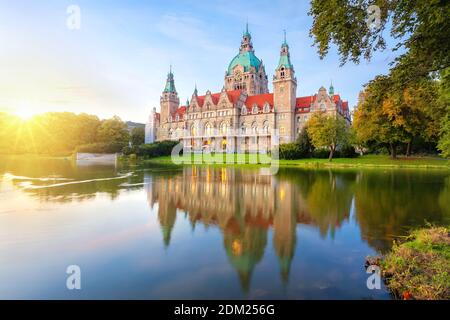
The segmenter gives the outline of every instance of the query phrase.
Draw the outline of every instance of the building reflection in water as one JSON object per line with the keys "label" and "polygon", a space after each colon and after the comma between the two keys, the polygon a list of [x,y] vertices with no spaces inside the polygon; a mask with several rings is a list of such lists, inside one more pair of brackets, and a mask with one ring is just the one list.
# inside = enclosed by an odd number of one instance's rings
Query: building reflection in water
{"label": "building reflection in water", "polygon": [[[296,227],[298,223],[311,223],[315,220],[319,220],[320,229],[326,234],[330,227],[321,225],[323,221],[334,224],[331,229],[348,219],[352,196],[337,193],[334,200],[327,200],[325,205],[317,205],[314,198],[305,200],[300,184],[293,183],[289,180],[271,176],[258,175],[257,171],[246,169],[185,167],[182,174],[159,178],[146,174],[144,178],[146,184],[148,201],[152,208],[158,203],[158,218],[162,229],[164,244],[169,247],[172,232],[177,216],[178,209],[185,212],[193,228],[199,223],[208,226],[217,226],[223,233],[225,251],[231,264],[237,272],[243,289],[248,292],[253,269],[262,259],[269,241],[268,237],[269,229],[273,229],[272,241],[279,263],[280,275],[284,283],[288,281],[291,263],[294,256],[296,241]],[[327,188],[336,183],[336,177],[332,175],[325,175],[325,181],[320,180],[314,191],[320,192],[321,203],[328,195],[319,189],[323,187]],[[311,210],[316,212],[317,218],[310,214]],[[343,205],[336,207],[336,199]],[[307,206],[308,201],[312,204],[313,208]]]}

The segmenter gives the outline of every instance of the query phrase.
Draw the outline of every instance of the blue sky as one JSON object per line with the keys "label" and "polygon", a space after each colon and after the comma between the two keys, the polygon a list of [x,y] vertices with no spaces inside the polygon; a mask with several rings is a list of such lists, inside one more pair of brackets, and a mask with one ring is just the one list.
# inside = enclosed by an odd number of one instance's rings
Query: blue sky
{"label": "blue sky", "polygon": [[[13,112],[18,110],[22,113],[39,113],[47,111],[60,111],[85,112],[98,115],[103,118],[119,115],[122,119],[145,122],[153,106],[159,108],[159,100],[169,66],[173,65],[177,89],[182,103],[191,96],[196,83],[201,94],[209,90],[215,92],[220,91],[223,85],[225,71],[232,58],[237,54],[243,30],[248,19],[256,54],[264,63],[270,80],[277,64],[283,35],[283,28],[287,30],[288,41],[298,81],[298,96],[314,94],[323,84],[327,89],[332,79],[336,91],[353,107],[356,103],[358,94],[364,84],[378,74],[387,72],[393,54],[389,51],[376,54],[370,63],[364,61],[359,65],[349,64],[339,68],[339,58],[334,47],[324,60],[320,60],[308,34],[313,20],[308,16],[309,2],[292,0],[270,1],[200,1],[186,0],[180,1],[56,0],[38,1],[14,0],[0,0],[0,109]],[[71,31],[66,26],[67,6],[77,4],[81,10],[81,30]]]}

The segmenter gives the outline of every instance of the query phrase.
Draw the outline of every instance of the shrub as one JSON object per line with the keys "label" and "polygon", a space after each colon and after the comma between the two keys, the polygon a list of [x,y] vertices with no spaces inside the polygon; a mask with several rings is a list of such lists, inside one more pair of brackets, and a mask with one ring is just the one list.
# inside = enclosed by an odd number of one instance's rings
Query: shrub
{"label": "shrub", "polygon": [[354,147],[350,145],[344,145],[339,151],[339,156],[342,158],[354,158],[358,157],[358,155]]}
{"label": "shrub", "polygon": [[158,142],[150,144],[145,144],[138,147],[136,152],[138,156],[147,157],[149,158],[165,156],[170,156],[174,147],[180,143],[177,141],[161,141],[163,142]]}
{"label": "shrub", "polygon": [[288,143],[286,144],[281,144],[279,148],[279,155],[280,159],[289,160],[299,159],[302,158],[303,154],[298,144],[294,143]]}
{"label": "shrub", "polygon": [[[326,159],[328,159],[330,151],[328,149],[324,148],[318,148],[313,151],[313,158]],[[338,153],[334,154],[337,155],[337,154]]]}

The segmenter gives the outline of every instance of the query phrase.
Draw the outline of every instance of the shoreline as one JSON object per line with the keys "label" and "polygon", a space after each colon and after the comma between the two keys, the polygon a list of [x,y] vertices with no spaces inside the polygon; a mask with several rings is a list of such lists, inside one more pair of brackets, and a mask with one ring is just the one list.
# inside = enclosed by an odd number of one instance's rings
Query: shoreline
{"label": "shoreline", "polygon": [[[310,159],[288,160],[279,160],[279,167],[286,167],[312,169],[335,168],[343,168],[348,169],[357,168],[390,169],[427,169],[450,170],[450,160],[440,158],[424,157],[399,158],[394,161],[387,156],[376,156],[370,155],[356,158],[337,158],[330,162],[326,159]],[[196,162],[180,164],[173,164],[170,157],[158,157],[149,159],[136,159],[137,163],[141,163],[145,165],[167,165],[178,166],[191,165],[214,166],[256,167],[266,167],[270,166],[269,164],[253,163],[203,163]],[[122,161],[128,161],[126,158]]]}

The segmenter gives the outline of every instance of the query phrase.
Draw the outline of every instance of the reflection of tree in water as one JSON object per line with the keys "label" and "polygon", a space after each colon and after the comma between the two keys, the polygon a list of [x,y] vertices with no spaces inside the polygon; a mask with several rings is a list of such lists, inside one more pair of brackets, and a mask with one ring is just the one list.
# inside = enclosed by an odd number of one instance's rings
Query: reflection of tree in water
{"label": "reflection of tree in water", "polygon": [[295,174],[290,170],[280,170],[280,179],[286,179],[290,181],[298,194],[296,202],[297,206],[296,210],[297,214],[301,216],[300,222],[313,225],[318,227],[322,236],[324,237],[329,234],[334,237],[335,232],[349,217],[350,210],[353,193],[353,185],[356,174],[351,172],[334,172],[327,170],[299,170]]}
{"label": "reflection of tree in water", "polygon": [[422,226],[427,222],[438,223],[448,223],[450,216],[450,212],[448,203],[449,195],[448,183],[446,187],[442,178],[442,172],[428,171],[384,171],[375,170],[371,171],[361,171],[358,175],[357,184],[355,190],[355,199],[356,217],[364,240],[380,251],[386,251],[391,247],[393,237],[407,233],[407,228]]}

